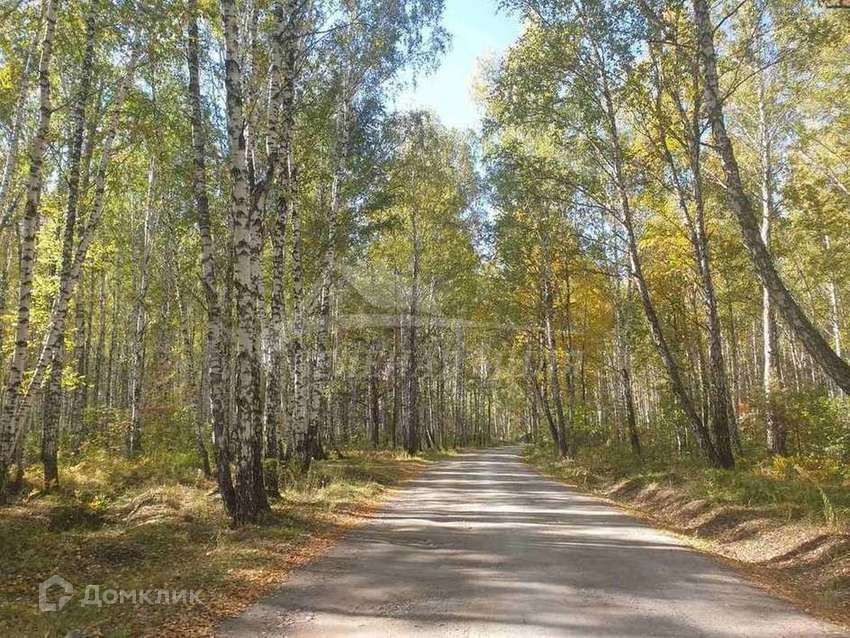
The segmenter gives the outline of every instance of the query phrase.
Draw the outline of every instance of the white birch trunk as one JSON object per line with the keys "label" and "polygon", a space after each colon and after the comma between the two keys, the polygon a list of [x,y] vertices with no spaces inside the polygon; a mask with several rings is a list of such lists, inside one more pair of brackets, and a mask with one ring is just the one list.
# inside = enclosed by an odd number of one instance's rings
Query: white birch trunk
{"label": "white birch trunk", "polygon": [[[68,195],[64,223],[59,282],[60,290],[66,287],[71,274],[80,190],[83,138],[86,126],[86,108],[91,88],[95,38],[94,16],[90,14],[86,21],[86,46],[80,73],[80,81],[72,112],[72,136],[69,154],[68,177]],[[59,411],[53,408],[61,403],[62,350],[63,332],[57,335],[51,351],[46,354],[52,368],[45,395],[42,430],[42,460],[44,467],[44,489],[49,491],[58,481],[58,465],[56,457],[56,442],[59,426]]]}
{"label": "white birch trunk", "polygon": [[236,510],[235,495],[231,473],[228,416],[225,379],[225,363],[224,328],[221,299],[218,292],[210,217],[205,158],[206,144],[203,109],[200,88],[199,36],[196,0],[190,0],[189,10],[190,14],[188,37],[189,93],[191,107],[193,158],[192,186],[201,246],[201,277],[207,308],[207,350],[209,395],[218,488],[227,511],[233,517]]}
{"label": "white birch trunk", "polygon": [[220,0],[225,40],[225,82],[227,97],[228,160],[231,178],[232,242],[234,261],[234,287],[236,308],[235,363],[235,458],[235,509],[233,516],[236,523],[254,522],[268,506],[262,480],[260,452],[260,434],[256,411],[256,375],[258,371],[254,340],[257,320],[256,288],[253,276],[254,208],[248,180],[243,102],[243,79],[241,67],[240,36],[237,6],[235,0]]}
{"label": "white birch trunk", "polygon": [[13,431],[20,433],[18,425],[26,418],[31,407],[34,390],[40,387],[54,348],[60,338],[64,333],[70,301],[80,277],[82,268],[104,211],[105,201],[106,178],[114,142],[118,129],[120,118],[120,110],[127,92],[132,84],[134,72],[138,58],[138,49],[134,45],[127,66],[128,72],[123,78],[116,94],[113,113],[107,128],[95,181],[95,190],[91,213],[85,226],[80,233],[67,278],[60,281],[60,287],[51,309],[50,318],[41,349],[24,393],[17,392],[14,406],[6,405],[6,409],[10,411],[10,420],[14,422],[12,426]]}
{"label": "white birch trunk", "polygon": [[0,498],[3,498],[8,470],[19,435],[20,423],[16,416],[20,401],[22,380],[26,368],[30,334],[30,307],[32,295],[33,272],[40,200],[43,183],[43,163],[52,112],[50,96],[50,69],[55,33],[57,0],[47,0],[44,11],[45,32],[42,41],[39,69],[39,110],[38,125],[31,144],[29,174],[27,182],[25,211],[21,226],[20,272],[19,281],[19,299],[16,326],[15,347],[8,376],[3,408],[0,412]]}

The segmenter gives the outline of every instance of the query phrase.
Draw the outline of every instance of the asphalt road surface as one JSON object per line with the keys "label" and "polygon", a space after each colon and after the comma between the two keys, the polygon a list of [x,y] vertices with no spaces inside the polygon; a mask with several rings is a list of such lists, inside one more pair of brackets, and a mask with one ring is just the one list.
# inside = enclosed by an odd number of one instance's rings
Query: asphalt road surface
{"label": "asphalt road surface", "polygon": [[434,465],[384,506],[376,518],[351,532],[324,556],[292,574],[279,590],[218,628],[221,637],[286,636],[332,638],[336,637],[471,636],[737,637],[756,638],[838,636],[847,634],[838,628],[812,618],[752,585],[730,568],[689,549],[671,535],[645,525],[601,501],[544,478],[521,462],[518,448],[500,448],[466,454]]}

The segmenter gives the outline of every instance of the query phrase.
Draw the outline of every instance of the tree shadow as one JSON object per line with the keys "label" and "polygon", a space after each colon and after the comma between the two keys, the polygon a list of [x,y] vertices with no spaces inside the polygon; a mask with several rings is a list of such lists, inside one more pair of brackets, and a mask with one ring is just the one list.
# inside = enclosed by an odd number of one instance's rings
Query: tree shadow
{"label": "tree shadow", "polygon": [[824,626],[742,581],[733,571],[689,549],[672,536],[646,526],[600,500],[577,493],[528,469],[521,461],[515,448],[499,449],[466,454],[432,468],[413,481],[369,523],[351,533],[323,557],[297,573],[283,587],[240,617],[222,625],[222,636],[243,636],[282,633],[286,635],[423,635],[694,636],[829,636]]}

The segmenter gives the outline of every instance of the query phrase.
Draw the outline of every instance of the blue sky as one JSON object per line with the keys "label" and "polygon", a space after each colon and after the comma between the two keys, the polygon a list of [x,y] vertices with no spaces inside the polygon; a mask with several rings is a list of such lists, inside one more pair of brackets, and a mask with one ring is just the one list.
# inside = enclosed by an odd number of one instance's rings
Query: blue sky
{"label": "blue sky", "polygon": [[404,91],[395,101],[399,109],[422,108],[435,111],[445,125],[461,128],[478,126],[480,117],[471,92],[479,58],[502,54],[520,33],[521,25],[517,17],[497,10],[497,0],[445,0],[444,26],[452,35],[449,49],[442,60],[439,68],[433,75],[420,77],[417,86]]}

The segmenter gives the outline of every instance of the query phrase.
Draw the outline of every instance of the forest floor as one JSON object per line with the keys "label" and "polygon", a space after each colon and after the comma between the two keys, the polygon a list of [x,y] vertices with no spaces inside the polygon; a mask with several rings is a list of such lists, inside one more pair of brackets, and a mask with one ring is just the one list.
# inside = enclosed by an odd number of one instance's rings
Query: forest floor
{"label": "forest floor", "polygon": [[[527,461],[543,473],[601,497],[653,525],[675,532],[696,549],[719,557],[732,564],[766,589],[791,601],[804,610],[850,626],[850,486],[837,482],[827,483],[816,480],[810,473],[789,461],[776,460],[773,467],[762,465],[729,471],[708,469],[683,462],[671,468],[670,458],[664,459],[664,471],[654,468],[651,460],[640,464],[624,456],[592,454],[567,462],[556,459],[552,450],[527,447],[524,452]],[[777,465],[788,465],[780,472],[775,471]]]}
{"label": "forest floor", "polygon": [[[345,452],[346,459],[315,462],[308,478],[292,482],[272,504],[272,510],[263,524],[231,530],[212,482],[186,472],[165,471],[144,461],[130,462],[108,454],[92,455],[63,473],[61,488],[48,495],[33,490],[18,503],[0,510],[0,636],[68,636],[119,636],[209,635],[218,619],[236,614],[279,583],[290,569],[323,552],[343,531],[362,520],[397,485],[421,472],[433,459],[389,453]],[[37,603],[40,582],[58,574],[75,586],[71,600],[59,611],[41,612]],[[136,593],[138,604],[119,599],[109,590]],[[98,598],[90,588],[88,601],[104,604],[85,604],[87,587],[97,587]],[[54,586],[49,599],[55,603],[62,591]],[[175,602],[171,592],[187,592]],[[164,481],[163,473],[174,477]]]}

